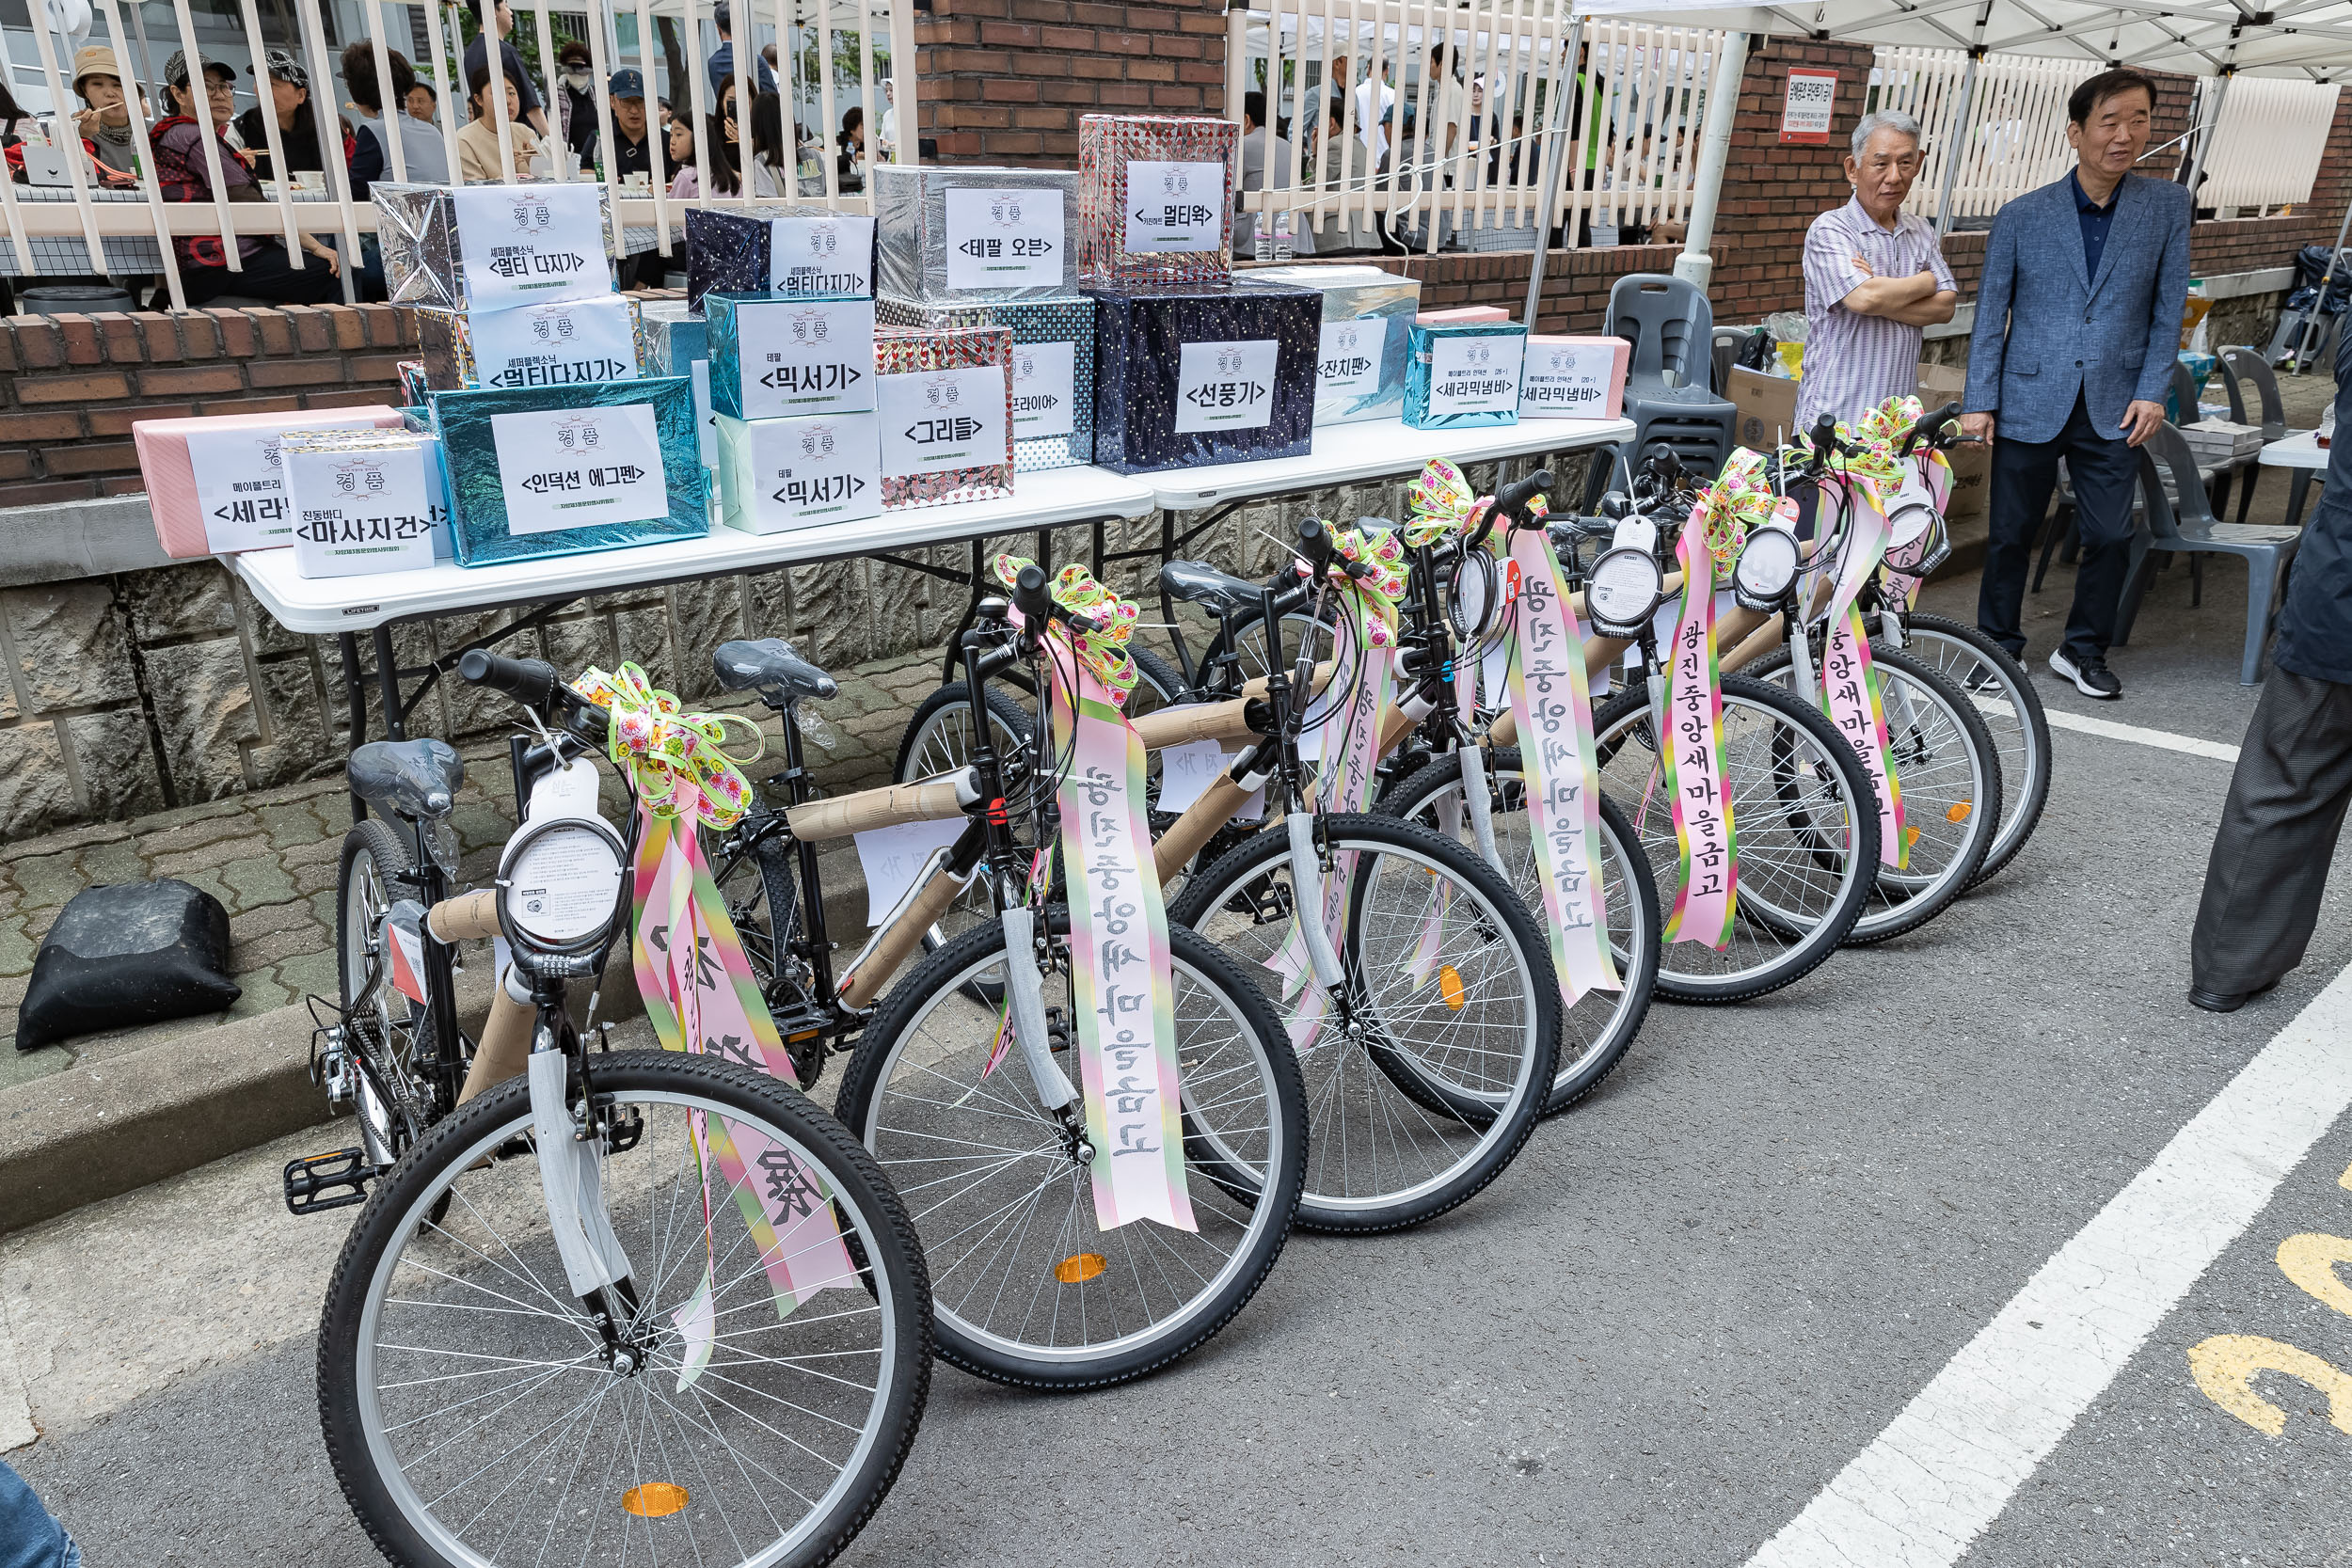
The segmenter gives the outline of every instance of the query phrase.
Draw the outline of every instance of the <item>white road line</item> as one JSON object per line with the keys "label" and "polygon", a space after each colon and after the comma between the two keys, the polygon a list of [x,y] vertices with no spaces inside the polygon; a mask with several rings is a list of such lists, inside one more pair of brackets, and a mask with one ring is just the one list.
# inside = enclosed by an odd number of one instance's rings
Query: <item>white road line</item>
{"label": "white road line", "polygon": [[[2240,756],[2237,746],[2097,719],[2044,707],[2045,721],[2053,727],[2233,763]],[[2005,700],[1979,696],[1976,701],[1980,709],[2014,718],[2014,708]]]}
{"label": "white road line", "polygon": [[1959,1560],[2222,1250],[2250,1224],[2280,1182],[2352,1101],[2352,1053],[2343,1043],[2352,1025],[2352,969],[2345,970],[2245,1067],[2099,1214],[2067,1243],[1854,1461],[1749,1560],[1751,1568],[1947,1568]]}

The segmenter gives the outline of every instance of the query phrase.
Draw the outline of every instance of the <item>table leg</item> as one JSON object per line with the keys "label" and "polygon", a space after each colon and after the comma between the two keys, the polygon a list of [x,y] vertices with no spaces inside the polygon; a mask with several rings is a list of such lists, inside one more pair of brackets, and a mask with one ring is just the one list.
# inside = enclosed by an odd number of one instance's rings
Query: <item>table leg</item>
{"label": "table leg", "polygon": [[399,684],[399,675],[389,625],[376,627],[373,633],[373,644],[377,666],[377,677],[380,694],[386,709],[388,737],[396,740],[406,740]]}
{"label": "table leg", "polygon": [[[354,752],[365,742],[367,731],[365,685],[358,669],[358,642],[355,633],[339,633],[338,642],[343,673],[348,710],[349,749]],[[354,792],[350,798],[354,824],[367,820],[368,809],[362,799]]]}
{"label": "table leg", "polygon": [[2314,469],[2297,467],[2292,470],[2286,522],[2291,528],[2301,525]]}

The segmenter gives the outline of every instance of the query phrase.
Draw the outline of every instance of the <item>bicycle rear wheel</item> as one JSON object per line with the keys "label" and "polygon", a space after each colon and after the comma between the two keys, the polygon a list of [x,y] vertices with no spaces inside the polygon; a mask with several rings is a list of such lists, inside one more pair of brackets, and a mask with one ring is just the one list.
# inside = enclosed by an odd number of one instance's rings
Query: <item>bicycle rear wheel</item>
{"label": "bicycle rear wheel", "polygon": [[[1524,1143],[1549,1095],[1560,1035],[1560,997],[1544,938],[1517,894],[1482,860],[1441,835],[1391,816],[1322,815],[1315,830],[1331,875],[1349,878],[1341,958],[1344,989],[1298,1056],[1307,1084],[1311,1145],[1300,1224],[1330,1231],[1379,1231],[1422,1222],[1465,1201],[1502,1173]],[[1236,960],[1300,1037],[1298,1005],[1321,993],[1311,979],[1293,1003],[1272,961],[1290,937],[1295,898],[1286,832],[1267,829],[1189,879],[1169,911],[1170,921],[1197,928]]]}
{"label": "bicycle rear wheel", "polygon": [[2024,668],[2006,650],[1975,626],[1932,614],[1906,613],[1902,650],[1953,683],[1971,698],[1993,738],[2003,785],[1999,828],[1969,886],[1979,886],[2009,865],[2035,832],[2047,800],[2053,770],[2053,742],[2042,702]]}
{"label": "bicycle rear wheel", "polygon": [[[633,1560],[768,1565],[824,1563],[850,1541],[891,1486],[918,1426],[930,1382],[929,1288],[919,1246],[898,1198],[856,1143],[793,1089],[732,1063],[651,1051],[595,1055],[593,1086],[610,1125],[596,1152],[613,1230],[629,1260],[638,1301],[611,1343],[572,1291],[548,1224],[526,1077],[511,1079],[445,1118],[378,1186],[346,1243],[328,1289],[318,1348],[319,1407],[328,1455],[350,1505],[380,1551],[407,1566]],[[834,1217],[848,1262],[828,1267],[811,1231],[787,1230],[802,1293],[778,1295],[769,1270],[787,1260],[784,1243],[753,1230],[735,1196],[756,1181],[753,1210]],[[705,1156],[719,1132],[763,1151],[731,1179]],[[465,1172],[446,1221],[429,1217]]]}
{"label": "bicycle rear wheel", "polygon": [[[1663,944],[1657,989],[1673,1001],[1723,1005],[1748,1000],[1788,986],[1817,967],[1843,942],[1862,913],[1875,880],[1880,829],[1869,780],[1860,761],[1825,718],[1780,688],[1738,674],[1723,677],[1723,758],[1733,814],[1738,872],[1737,913],[1726,946],[1719,952],[1695,940]],[[1609,700],[1595,717],[1603,787],[1638,833],[1663,905],[1678,884],[1679,857],[1672,816],[1661,797],[1660,758],[1645,689],[1636,686]]]}

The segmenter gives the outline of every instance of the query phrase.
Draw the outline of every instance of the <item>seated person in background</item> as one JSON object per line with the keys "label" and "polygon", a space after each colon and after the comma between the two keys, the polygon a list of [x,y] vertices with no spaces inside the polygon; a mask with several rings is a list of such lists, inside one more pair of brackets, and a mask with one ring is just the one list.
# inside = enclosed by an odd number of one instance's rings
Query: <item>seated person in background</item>
{"label": "seated person in background", "polygon": [[[137,144],[117,59],[112,49],[91,45],[79,51],[74,57],[72,87],[87,106],[74,115],[77,130],[98,163],[106,169],[128,174],[135,166]],[[139,109],[142,120],[146,116],[147,106],[143,102]]]}
{"label": "seated person in background", "polygon": [[[616,152],[602,176],[617,183],[626,183],[632,176],[643,174],[666,183],[675,169],[666,159],[649,124],[642,73],[632,67],[613,71],[609,80],[610,105]],[[600,167],[608,162],[602,155],[600,128],[591,126],[582,159]]]}
{"label": "seated person in background", "polygon": [[862,193],[865,185],[866,140],[863,105],[852,105],[842,114],[836,160],[839,194]]}
{"label": "seated person in background", "polygon": [[466,182],[500,182],[504,177],[500,166],[498,130],[491,97],[494,80],[503,87],[504,101],[509,117],[515,177],[528,177],[531,160],[539,151],[540,140],[517,116],[521,98],[519,84],[508,73],[494,79],[486,66],[476,66],[469,72],[469,112],[472,117],[456,135],[460,177]]}
{"label": "seated person in background", "polygon": [[[328,165],[316,117],[307,69],[285,49],[268,49],[258,70],[266,71],[266,100],[239,115],[233,124],[258,176],[273,180],[290,173],[323,172]],[[272,166],[265,114],[275,120],[284,159],[283,168]],[[339,120],[333,134],[342,137],[346,159],[355,150]]]}
{"label": "seated person in background", "polygon": [[679,116],[669,122],[666,136],[666,150],[671,166],[676,170],[669,187],[669,195],[674,198],[691,198],[699,195],[697,171],[695,167],[695,142],[692,120]]}
{"label": "seated person in background", "polygon": [[438,111],[437,92],[431,83],[416,79],[405,97],[405,111],[409,117],[428,124],[436,123]]}
{"label": "seated person in background", "polygon": [[[226,293],[286,303],[316,304],[341,298],[339,258],[313,236],[305,234],[300,241],[309,260],[296,269],[278,239],[246,234],[226,241],[218,235],[184,236],[174,241],[188,305],[196,308]],[[209,203],[216,198],[184,52],[174,52],[164,71],[170,113],[152,129],[157,182],[164,200]],[[205,91],[219,159],[222,195],[233,201],[260,200],[258,183],[241,153],[225,135],[234,103],[234,72],[225,62],[207,60],[204,67]],[[228,243],[237,245],[243,270],[232,272],[226,263]]]}
{"label": "seated person in background", "polygon": [[340,61],[346,91],[358,115],[349,166],[355,200],[367,200],[373,182],[394,180],[396,172],[390,150],[392,140],[398,142],[406,183],[448,184],[450,168],[445,139],[437,128],[405,114],[384,115],[384,103],[405,103],[416,84],[411,65],[399,51],[386,50],[386,61],[391,79],[388,85],[379,81],[373,45],[365,40],[347,46]]}

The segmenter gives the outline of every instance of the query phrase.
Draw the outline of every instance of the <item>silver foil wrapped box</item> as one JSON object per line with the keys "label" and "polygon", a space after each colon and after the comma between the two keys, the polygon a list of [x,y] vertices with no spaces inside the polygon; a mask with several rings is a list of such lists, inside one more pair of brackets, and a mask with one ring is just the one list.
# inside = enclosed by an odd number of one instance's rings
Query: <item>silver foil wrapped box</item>
{"label": "silver foil wrapped box", "polygon": [[389,302],[459,310],[494,310],[613,293],[611,214],[606,187],[599,182],[579,181],[454,187],[377,182],[372,185]]}
{"label": "silver foil wrapped box", "polygon": [[649,372],[649,344],[640,301],[627,295],[610,294],[585,299],[528,306],[485,314],[421,305],[415,310],[428,390],[455,390],[486,386],[515,388],[626,380]]}
{"label": "silver foil wrapped box", "polygon": [[649,377],[628,382],[516,389],[490,388],[433,393],[431,403],[448,471],[455,553],[460,565],[478,566],[703,536],[709,529],[708,474],[698,459],[691,394],[684,378]]}
{"label": "silver foil wrapped box", "polygon": [[1095,464],[1126,473],[1305,455],[1311,448],[1323,300],[1314,291],[1243,278],[1228,286],[1183,285],[1089,291],[1096,303]]}
{"label": "silver foil wrapped box", "polygon": [[1305,265],[1252,269],[1242,275],[1250,280],[1316,289],[1324,296],[1314,423],[1319,426],[1402,417],[1411,330],[1419,306],[1420,281],[1369,265]]}
{"label": "silver foil wrapped box", "polygon": [[929,307],[885,295],[877,300],[877,321],[882,325],[942,330],[974,327],[1002,327],[1012,332],[1012,416],[1016,472],[1034,472],[1089,464],[1093,461],[1094,301],[1087,295],[1075,295],[975,305]]}
{"label": "silver foil wrapped box", "polygon": [[862,214],[834,212],[818,205],[765,201],[749,205],[691,209],[686,214],[688,303],[690,313],[702,314],[705,296],[711,293],[772,293],[825,298],[866,297],[874,293],[874,222]]}
{"label": "silver foil wrapped box", "polygon": [[971,304],[1047,298],[1074,292],[1078,285],[1076,237],[1078,176],[1070,170],[882,165],[872,169],[869,185],[876,221],[876,286],[878,294],[924,305]]}

